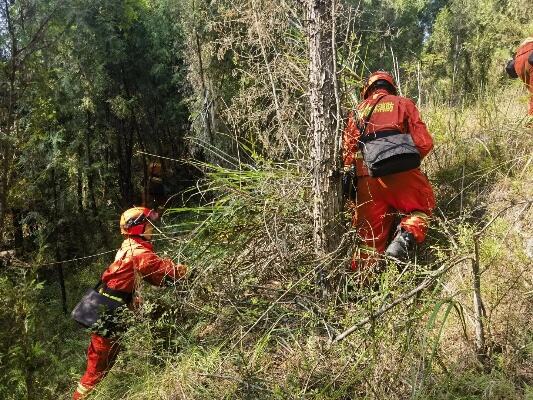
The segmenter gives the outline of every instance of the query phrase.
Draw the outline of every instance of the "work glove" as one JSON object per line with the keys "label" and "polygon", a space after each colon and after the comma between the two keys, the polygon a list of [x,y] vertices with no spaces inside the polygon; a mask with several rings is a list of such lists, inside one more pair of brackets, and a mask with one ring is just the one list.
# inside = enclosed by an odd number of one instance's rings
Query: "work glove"
{"label": "work glove", "polygon": [[356,179],[355,166],[351,165],[344,168],[342,175],[342,183],[343,197],[347,200],[355,201],[356,196],[356,186],[357,184]]}
{"label": "work glove", "polygon": [[172,273],[169,273],[163,277],[162,283],[161,286],[168,286],[166,287],[175,286],[180,280],[184,279],[187,274],[188,269],[186,265],[180,264],[178,263],[173,265],[173,269]]}
{"label": "work glove", "polygon": [[175,273],[176,277],[179,278],[183,278],[187,274],[188,268],[186,265],[182,264],[175,264],[175,266],[174,268],[176,272]]}

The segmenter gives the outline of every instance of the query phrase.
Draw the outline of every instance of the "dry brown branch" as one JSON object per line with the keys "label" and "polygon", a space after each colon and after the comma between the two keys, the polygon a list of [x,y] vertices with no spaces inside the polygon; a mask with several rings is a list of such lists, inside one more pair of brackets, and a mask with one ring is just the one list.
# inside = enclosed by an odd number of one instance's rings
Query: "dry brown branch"
{"label": "dry brown branch", "polygon": [[8,260],[15,257],[15,251],[13,250],[8,250],[6,251],[1,251],[0,254],[0,259]]}
{"label": "dry brown branch", "polygon": [[444,264],[438,269],[430,275],[420,284],[414,289],[390,303],[381,307],[378,311],[368,317],[365,318],[349,328],[336,337],[330,344],[334,344],[342,340],[359,328],[376,319],[399,304],[404,302],[431,285],[437,278],[445,273],[454,266],[459,264],[464,261],[468,260],[472,260],[472,256],[468,256],[457,259],[454,259]]}
{"label": "dry brown branch", "polygon": [[473,299],[474,313],[475,343],[476,353],[479,362],[486,366],[487,358],[487,351],[484,324],[483,320],[486,316],[486,314],[481,294],[481,287],[480,244],[480,239],[482,235],[494,222],[499,217],[508,209],[517,205],[525,204],[525,208],[529,207],[532,203],[530,200],[517,203],[513,203],[504,208],[494,215],[495,216],[477,232],[474,235],[474,257],[472,261]]}

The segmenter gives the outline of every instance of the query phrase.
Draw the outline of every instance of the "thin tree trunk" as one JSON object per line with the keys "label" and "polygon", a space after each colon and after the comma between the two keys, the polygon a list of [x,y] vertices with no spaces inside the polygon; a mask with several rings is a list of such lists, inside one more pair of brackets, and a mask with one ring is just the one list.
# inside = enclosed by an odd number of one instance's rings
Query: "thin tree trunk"
{"label": "thin tree trunk", "polygon": [[0,190],[0,230],[4,227],[5,218],[9,207],[8,202],[13,160],[13,147],[10,141],[13,125],[16,119],[15,115],[17,98],[16,87],[18,67],[18,43],[10,12],[10,2],[3,1],[3,10],[2,16],[5,20],[9,34],[11,58],[9,61],[9,80],[7,100],[7,110],[5,118],[4,133],[8,139],[0,141],[0,148],[2,155],[2,166]]}
{"label": "thin tree trunk", "polygon": [[336,138],[337,134],[335,88],[334,59],[332,37],[332,0],[308,0],[308,23],[310,70],[309,74],[310,84],[311,127],[313,137],[312,154],[313,170],[314,216],[314,238],[316,254],[321,257],[335,250],[340,242],[342,225],[340,223],[341,203],[340,180],[340,156],[339,142]]}
{"label": "thin tree trunk", "polygon": [[80,145],[78,149],[78,158],[77,181],[77,201],[78,213],[81,213],[80,214],[84,211],[83,206],[83,153],[81,145]]}
{"label": "thin tree trunk", "polygon": [[124,182],[125,196],[124,195],[126,207],[130,207],[133,203],[133,193],[132,170],[132,161],[133,151],[134,133],[131,125],[127,131],[127,143],[125,147],[125,151],[124,158],[125,166],[124,170],[125,174],[124,176],[125,178]]}
{"label": "thin tree trunk", "polygon": [[213,144],[213,136],[211,122],[211,114],[209,96],[206,84],[205,82],[204,71],[200,38],[195,28],[194,32],[197,50],[197,54],[199,66],[199,74],[202,88],[204,109],[202,112],[209,144]]}
{"label": "thin tree trunk", "polygon": [[[55,249],[56,261],[61,261],[63,257],[60,246],[62,241],[62,233],[61,210],[59,210],[59,203],[57,187],[55,168],[51,170],[52,176],[53,194],[54,208],[55,230],[56,231],[55,238]],[[59,286],[60,286],[62,305],[63,312],[66,316],[67,312],[67,306],[66,289],[64,276],[63,267],[62,263],[58,263],[56,269],[57,269]]]}
{"label": "thin tree trunk", "polygon": [[[148,207],[147,203],[148,195],[148,169],[149,163],[147,159],[146,154],[147,150],[141,133],[141,129],[139,124],[134,114],[132,114],[130,118],[130,124],[133,130],[135,131],[142,156],[143,171],[142,188],[142,193],[140,193],[140,204],[145,207]],[[135,204],[139,204],[138,200],[139,194],[134,193],[132,198],[135,198]],[[156,135],[153,136],[156,137]]]}
{"label": "thin tree trunk", "polygon": [[117,128],[116,142],[117,148],[117,153],[119,161],[119,169],[118,174],[120,194],[121,196],[120,202],[122,207],[131,207],[132,203],[132,174],[131,167],[132,163],[133,139],[134,134],[132,128],[128,129],[121,121],[118,121]]}
{"label": "thin tree trunk", "polygon": [[0,228],[4,227],[4,223],[7,211],[8,203],[7,205],[8,193],[8,179],[9,175],[10,165],[9,159],[11,155],[10,147],[6,140],[1,149],[3,153],[1,178],[0,191]]}
{"label": "thin tree trunk", "polygon": [[24,253],[24,237],[23,232],[22,219],[24,214],[21,209],[16,208],[12,210],[12,221],[14,241],[14,248],[17,255]]}
{"label": "thin tree trunk", "polygon": [[86,140],[87,166],[87,184],[89,200],[89,204],[94,216],[97,215],[97,211],[95,191],[94,184],[94,175],[92,171],[93,162],[93,158],[91,144],[91,137],[95,134],[91,126],[91,117],[89,111],[87,111],[86,116],[86,121],[87,125],[86,132]]}
{"label": "thin tree trunk", "polygon": [[486,345],[483,321],[484,313],[484,309],[481,294],[480,258],[479,253],[479,235],[474,235],[474,245],[475,257],[472,261],[473,294],[474,314],[475,336],[475,342],[476,354],[479,361],[485,366],[486,362]]}

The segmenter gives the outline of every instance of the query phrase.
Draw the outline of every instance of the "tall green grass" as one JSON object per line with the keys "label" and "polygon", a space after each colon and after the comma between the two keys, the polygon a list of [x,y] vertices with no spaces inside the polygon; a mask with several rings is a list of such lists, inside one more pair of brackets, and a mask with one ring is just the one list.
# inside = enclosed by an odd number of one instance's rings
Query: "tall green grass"
{"label": "tall green grass", "polygon": [[[512,87],[499,98],[488,96],[461,108],[431,107],[423,111],[436,138],[436,150],[424,164],[439,198],[427,243],[419,249],[419,257],[403,269],[391,265],[368,286],[358,286],[355,274],[346,271],[351,253],[358,244],[354,232],[347,230],[343,245],[328,263],[316,259],[312,242],[311,183],[307,161],[274,164],[263,160],[231,169],[204,164],[205,178],[196,189],[183,194],[186,206],[166,211],[160,237],[167,254],[190,266],[191,278],[171,289],[142,288],[143,304],[135,324],[122,339],[123,351],[116,366],[90,398],[100,399],[524,399],[531,395],[532,337],[530,262],[524,243],[531,235],[531,133],[523,126],[519,108],[502,100],[516,89]],[[488,353],[487,366],[479,365],[473,346],[471,261],[459,262],[426,289],[378,318],[373,319],[338,344],[330,345],[331,338],[414,288],[426,275],[448,261],[473,255],[473,237],[485,227],[480,237],[480,258]],[[327,294],[317,289],[316,270],[322,270],[326,279]]]}

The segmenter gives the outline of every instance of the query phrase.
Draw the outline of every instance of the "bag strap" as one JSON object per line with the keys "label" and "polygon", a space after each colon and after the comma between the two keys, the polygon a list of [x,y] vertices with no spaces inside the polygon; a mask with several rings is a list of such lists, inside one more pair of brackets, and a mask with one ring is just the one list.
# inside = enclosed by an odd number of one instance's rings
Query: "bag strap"
{"label": "bag strap", "polygon": [[368,124],[372,114],[373,114],[374,110],[377,105],[387,94],[382,94],[384,95],[380,96],[371,108],[366,118],[365,117],[361,118],[363,119],[363,127],[362,131],[360,128],[360,136],[361,138],[365,135]]}
{"label": "bag strap", "polygon": [[[98,291],[98,287],[99,289],[101,287],[103,283],[101,277],[95,286],[94,285],[94,290]],[[118,260],[122,260],[124,259],[127,252],[123,252]],[[122,249],[119,249],[117,253],[117,254],[122,251]],[[117,260],[115,260],[114,262],[119,261]]]}

